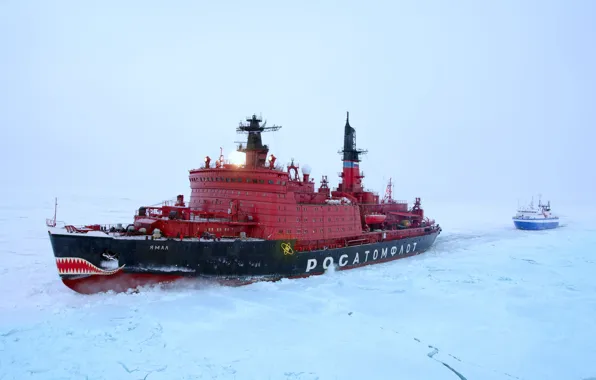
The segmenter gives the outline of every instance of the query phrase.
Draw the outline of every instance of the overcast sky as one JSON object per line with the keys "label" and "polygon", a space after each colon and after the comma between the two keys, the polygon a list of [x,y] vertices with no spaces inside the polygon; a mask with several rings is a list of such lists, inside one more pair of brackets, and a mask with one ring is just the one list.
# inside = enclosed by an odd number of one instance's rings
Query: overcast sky
{"label": "overcast sky", "polygon": [[0,124],[2,132],[0,156],[5,189],[14,194],[36,194],[49,199],[79,192],[140,197],[158,201],[189,192],[188,169],[200,166],[206,154],[217,158],[220,145],[228,155],[242,136],[234,132],[238,122],[255,112],[282,129],[263,138],[282,163],[294,158],[298,163],[310,165],[317,183],[324,173],[337,186],[345,113],[349,111],[359,147],[369,151],[361,163],[366,186],[382,193],[389,176],[395,180],[395,198],[409,200],[416,196],[437,200],[513,200],[541,193],[552,200],[592,198],[596,188],[595,153],[596,89],[596,2],[592,1],[345,1],[160,1],[0,1]]}

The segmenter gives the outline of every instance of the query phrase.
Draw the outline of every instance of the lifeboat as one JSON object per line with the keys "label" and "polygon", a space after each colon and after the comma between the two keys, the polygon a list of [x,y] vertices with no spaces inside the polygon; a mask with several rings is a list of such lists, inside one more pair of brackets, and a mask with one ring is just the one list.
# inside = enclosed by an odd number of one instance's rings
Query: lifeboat
{"label": "lifeboat", "polygon": [[369,225],[374,224],[380,224],[384,222],[386,218],[386,215],[382,214],[369,214],[365,215],[365,223]]}

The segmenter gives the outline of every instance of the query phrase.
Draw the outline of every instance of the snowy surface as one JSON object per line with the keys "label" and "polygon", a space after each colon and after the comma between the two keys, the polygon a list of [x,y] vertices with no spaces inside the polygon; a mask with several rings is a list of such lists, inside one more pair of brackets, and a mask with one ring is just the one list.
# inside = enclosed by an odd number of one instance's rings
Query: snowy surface
{"label": "snowy surface", "polygon": [[[31,205],[20,201],[2,205],[0,216],[0,291],[0,379],[452,379],[579,379],[596,379],[596,224],[589,219],[575,219],[571,208],[553,210],[563,215],[560,229],[545,231],[516,231],[510,219],[516,209],[497,206],[425,205],[430,218],[435,218],[444,228],[433,249],[421,256],[314,278],[257,284],[238,288],[198,285],[164,289],[148,289],[138,294],[107,294],[84,296],[72,292],[59,281],[44,223],[53,213],[53,199]],[[74,223],[127,223],[142,201],[75,197],[59,201],[59,219]],[[583,210],[575,215],[591,215]]]}

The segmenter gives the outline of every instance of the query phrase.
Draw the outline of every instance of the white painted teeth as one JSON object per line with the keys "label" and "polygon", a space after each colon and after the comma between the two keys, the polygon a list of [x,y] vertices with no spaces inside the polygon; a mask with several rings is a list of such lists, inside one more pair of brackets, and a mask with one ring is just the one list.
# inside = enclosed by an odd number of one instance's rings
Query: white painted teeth
{"label": "white painted teeth", "polygon": [[109,275],[114,274],[121,270],[124,266],[124,265],[120,267],[113,270],[105,270],[94,265],[88,261],[81,258],[71,257],[59,257],[61,258],[56,258],[56,262],[59,275]]}

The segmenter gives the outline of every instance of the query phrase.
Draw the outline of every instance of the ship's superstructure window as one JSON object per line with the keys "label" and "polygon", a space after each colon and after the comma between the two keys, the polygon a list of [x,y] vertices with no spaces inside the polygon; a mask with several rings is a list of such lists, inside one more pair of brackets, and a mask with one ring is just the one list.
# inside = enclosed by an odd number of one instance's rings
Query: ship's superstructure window
{"label": "ship's superstructure window", "polygon": [[212,182],[245,183],[260,184],[279,185],[286,186],[286,181],[281,181],[279,180],[275,181],[270,179],[266,181],[265,179],[248,178],[236,177],[193,177],[189,180],[192,182]]}

